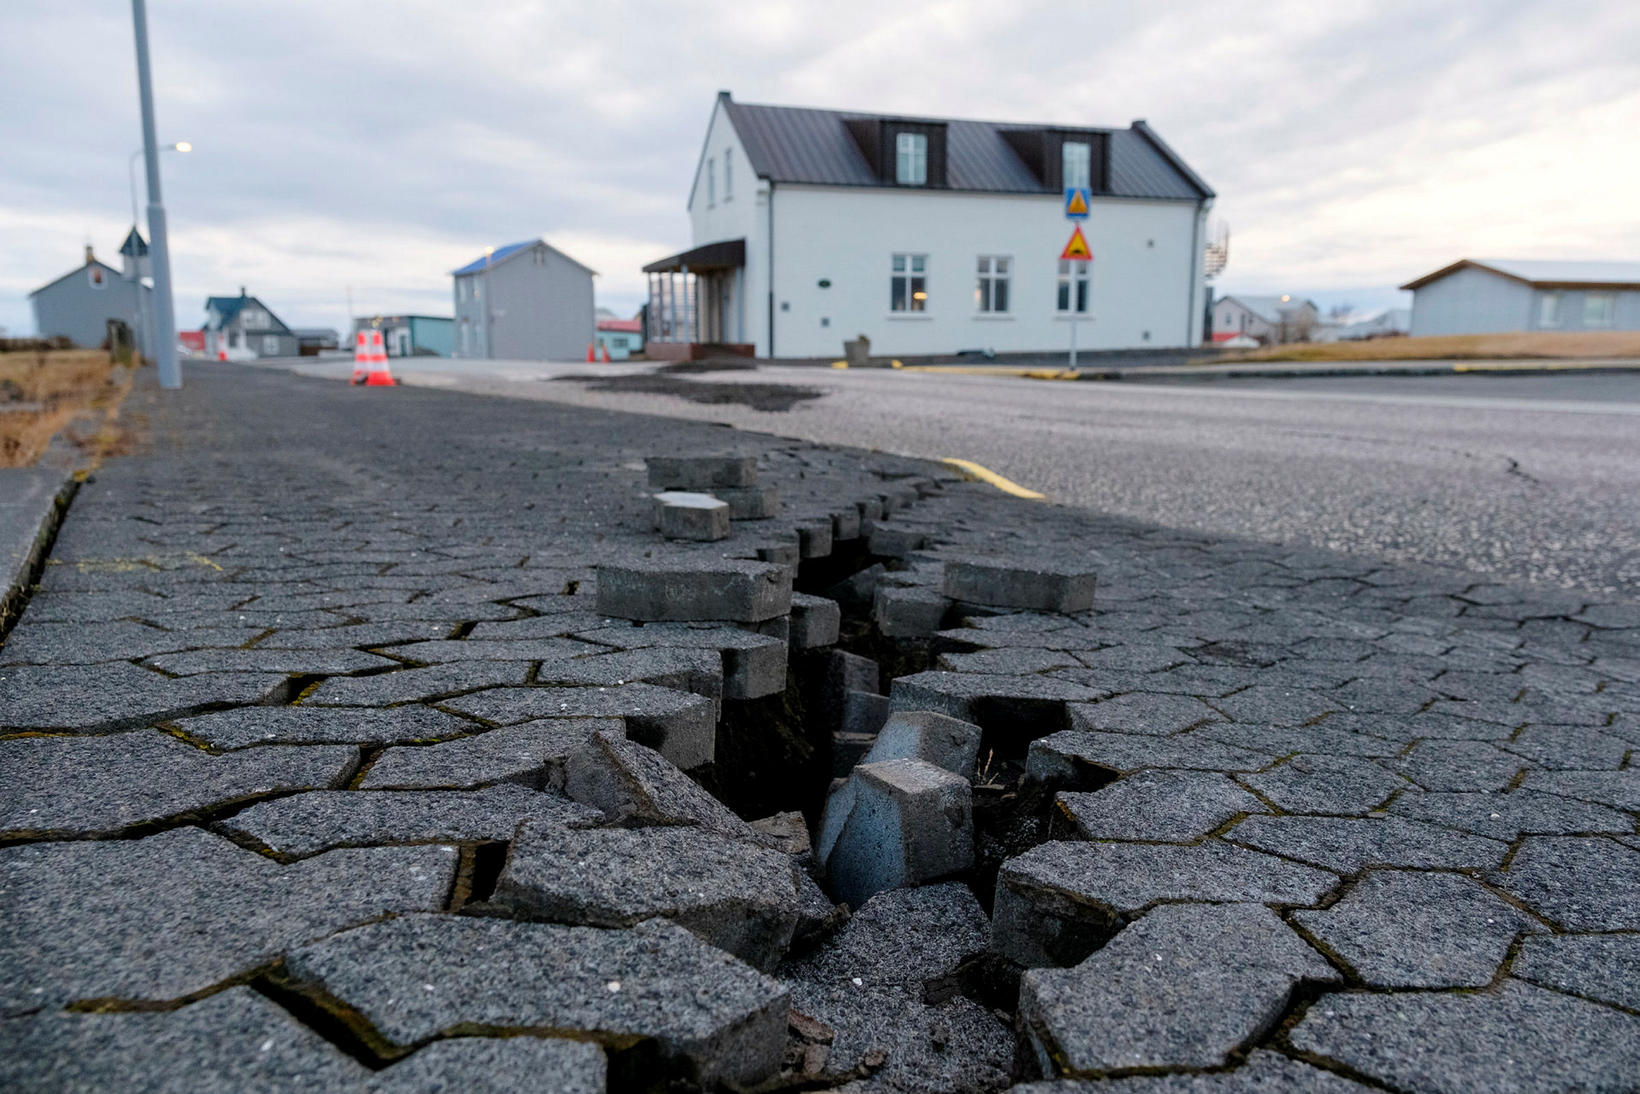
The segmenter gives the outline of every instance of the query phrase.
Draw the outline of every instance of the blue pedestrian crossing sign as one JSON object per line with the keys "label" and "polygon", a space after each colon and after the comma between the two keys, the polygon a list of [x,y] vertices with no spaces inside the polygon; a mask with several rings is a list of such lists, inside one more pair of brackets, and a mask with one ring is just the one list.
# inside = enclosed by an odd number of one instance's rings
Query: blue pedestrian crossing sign
{"label": "blue pedestrian crossing sign", "polygon": [[1065,189],[1065,215],[1067,219],[1076,220],[1083,220],[1089,218],[1089,203],[1090,193],[1088,189],[1079,187]]}

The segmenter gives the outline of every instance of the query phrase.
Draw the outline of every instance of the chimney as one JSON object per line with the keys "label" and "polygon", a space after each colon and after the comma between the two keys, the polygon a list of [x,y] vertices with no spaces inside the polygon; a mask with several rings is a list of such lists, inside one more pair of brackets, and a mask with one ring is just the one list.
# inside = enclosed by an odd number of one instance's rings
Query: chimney
{"label": "chimney", "polygon": [[89,266],[96,261],[94,256],[92,244],[85,244],[85,264]]}
{"label": "chimney", "polygon": [[240,293],[242,299],[248,296],[245,286],[241,286],[241,291]]}

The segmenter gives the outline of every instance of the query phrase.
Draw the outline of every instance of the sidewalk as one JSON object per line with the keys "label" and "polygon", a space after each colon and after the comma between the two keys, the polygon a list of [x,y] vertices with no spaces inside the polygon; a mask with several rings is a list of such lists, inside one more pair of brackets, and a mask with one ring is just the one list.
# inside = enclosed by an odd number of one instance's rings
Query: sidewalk
{"label": "sidewalk", "polygon": [[[938,465],[671,420],[419,388],[357,389],[277,371],[203,367],[176,394],[139,387],[124,412],[150,426],[150,447],[102,467],[73,497],[37,590],[0,650],[0,1082],[5,1090],[508,1091],[715,1087],[979,1092],[1057,1076],[1198,1075],[1190,1090],[1622,1090],[1640,1070],[1640,606],[1493,585],[1318,551],[1213,539],[1006,496]],[[730,539],[686,545],[657,535],[645,458],[755,456],[756,483],[729,488],[741,516],[779,497],[778,516],[734,521]],[[860,893],[850,918],[832,904],[841,890]]]}

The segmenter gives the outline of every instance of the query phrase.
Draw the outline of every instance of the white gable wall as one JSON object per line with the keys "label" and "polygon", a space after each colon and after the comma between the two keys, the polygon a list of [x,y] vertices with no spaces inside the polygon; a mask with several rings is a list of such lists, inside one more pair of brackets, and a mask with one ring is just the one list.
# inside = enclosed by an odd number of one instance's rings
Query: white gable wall
{"label": "white gable wall", "polygon": [[[1072,230],[1057,196],[979,194],[947,191],[779,185],[774,193],[776,286],[774,354],[780,357],[841,356],[843,340],[865,333],[876,355],[950,354],[963,349],[992,348],[999,352],[1065,351],[1069,345],[1068,318],[1055,313],[1057,262]],[[1078,323],[1077,346],[1087,350],[1194,346],[1200,339],[1201,276],[1196,203],[1096,198],[1083,229],[1093,253],[1090,311]],[[894,253],[928,254],[928,310],[922,314],[890,311],[891,260]],[[1013,258],[1009,313],[1004,316],[976,311],[976,259],[983,254]],[[748,232],[748,267],[767,254]]]}
{"label": "white gable wall", "polygon": [[[738,136],[721,101],[715,105],[691,195],[689,209],[694,247],[714,242],[742,239],[746,240],[746,265],[729,286],[725,307],[729,340],[756,343],[760,355],[766,354],[767,277],[768,257],[767,243],[768,183],[755,177]],[[707,178],[707,162],[715,164],[717,200],[713,201]],[[727,150],[732,185],[725,191],[725,155]]]}

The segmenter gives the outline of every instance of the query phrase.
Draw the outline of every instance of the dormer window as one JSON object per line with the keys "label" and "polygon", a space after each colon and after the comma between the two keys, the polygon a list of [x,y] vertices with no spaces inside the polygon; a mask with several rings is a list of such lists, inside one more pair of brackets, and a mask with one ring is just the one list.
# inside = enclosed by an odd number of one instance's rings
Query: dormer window
{"label": "dormer window", "polygon": [[1091,188],[1091,146],[1088,142],[1067,140],[1062,143],[1062,189],[1083,188]]}
{"label": "dormer window", "polygon": [[895,178],[898,185],[915,186],[928,185],[928,136],[922,133],[901,132],[896,135],[896,161]]}

